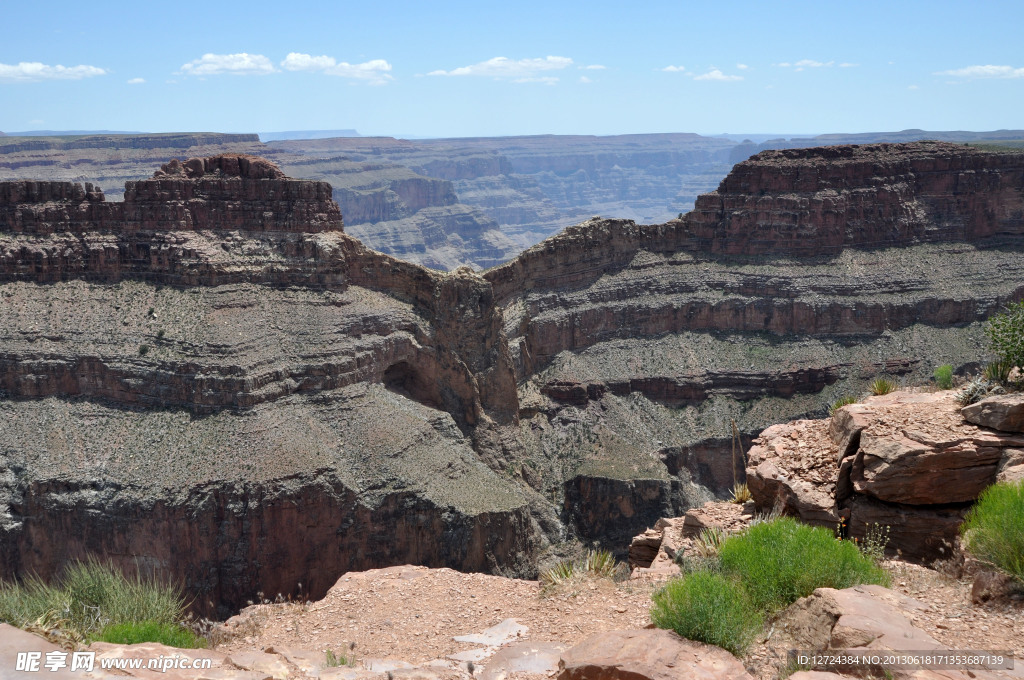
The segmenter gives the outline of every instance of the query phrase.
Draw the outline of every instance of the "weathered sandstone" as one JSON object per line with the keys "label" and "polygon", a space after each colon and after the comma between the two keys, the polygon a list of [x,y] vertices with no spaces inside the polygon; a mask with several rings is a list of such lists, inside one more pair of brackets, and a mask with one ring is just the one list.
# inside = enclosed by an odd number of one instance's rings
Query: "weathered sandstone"
{"label": "weathered sandstone", "polygon": [[1016,394],[999,395],[988,397],[974,404],[965,407],[961,410],[964,418],[970,422],[980,426],[1008,432],[1024,433],[1024,393],[1014,393]]}
{"label": "weathered sandstone", "polygon": [[670,631],[651,629],[647,630],[610,631],[593,635],[563,653],[559,667],[558,680],[674,680],[681,677],[704,677],[726,680],[746,680],[751,677],[738,659],[720,648],[684,639]]}

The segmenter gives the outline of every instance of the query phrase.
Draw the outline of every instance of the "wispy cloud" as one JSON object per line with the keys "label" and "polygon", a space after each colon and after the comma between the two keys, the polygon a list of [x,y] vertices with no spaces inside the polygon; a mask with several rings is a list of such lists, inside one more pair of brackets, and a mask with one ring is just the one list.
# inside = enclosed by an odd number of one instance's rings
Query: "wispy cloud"
{"label": "wispy cloud", "polygon": [[591,65],[581,66],[580,69],[591,70],[604,70],[608,67],[598,64],[593,64]]}
{"label": "wispy cloud", "polygon": [[586,76],[580,76],[579,81],[581,83],[588,84],[593,82],[591,79]]}
{"label": "wispy cloud", "polygon": [[743,80],[743,76],[725,74],[721,70],[714,68],[705,73],[700,75],[694,76],[694,80],[705,81],[718,81],[722,82]]}
{"label": "wispy cloud", "polygon": [[[803,59],[795,62],[782,62],[774,64],[774,66],[785,68],[792,68],[796,71],[802,71],[808,68],[825,68],[834,66],[836,61],[829,61],[825,62],[809,59]],[[841,65],[847,67],[857,65],[855,64],[845,63]]]}
{"label": "wispy cloud", "polygon": [[497,57],[475,64],[456,68],[448,71],[442,70],[431,71],[426,75],[433,76],[480,76],[511,80],[515,82],[544,82],[548,84],[552,84],[552,77],[541,77],[536,74],[567,68],[573,64],[572,58],[553,56],[548,56],[543,58],[538,58],[514,60],[503,57]]}
{"label": "wispy cloud", "polygon": [[670,65],[661,69],[661,71],[666,72],[685,72],[686,70],[685,66],[679,65]]}
{"label": "wispy cloud", "polygon": [[950,76],[950,77],[970,79],[1003,79],[1024,78],[1024,68],[1018,68],[1002,65],[974,65],[958,69],[936,72],[935,75]]}
{"label": "wispy cloud", "polygon": [[345,62],[339,62],[334,58],[326,55],[316,56],[300,53],[289,53],[280,65],[286,70],[293,71],[321,72],[327,75],[359,80],[364,80],[372,84],[384,84],[394,78],[389,73],[392,69],[392,65],[385,60],[377,59],[357,64],[352,64]]}
{"label": "wispy cloud", "polygon": [[225,74],[242,75],[264,75],[276,72],[275,68],[270,60],[263,55],[243,53],[231,54],[219,54],[207,53],[200,58],[184,64],[180,70],[182,74],[200,76]]}
{"label": "wispy cloud", "polygon": [[736,63],[736,68],[740,70],[745,70],[749,68],[750,67],[746,64],[742,63]]}
{"label": "wispy cloud", "polygon": [[90,65],[80,65],[69,67],[61,65],[50,66],[39,62],[20,62],[15,65],[11,65],[0,63],[0,82],[28,82],[48,80],[76,80],[108,74],[108,70]]}
{"label": "wispy cloud", "polygon": [[859,65],[858,63],[844,62],[839,64],[840,69],[841,68],[847,68],[858,67]]}
{"label": "wispy cloud", "polygon": [[135,77],[137,78],[132,78],[126,81],[128,85],[129,84],[132,85],[139,84],[143,84],[146,82],[145,79],[140,77]]}

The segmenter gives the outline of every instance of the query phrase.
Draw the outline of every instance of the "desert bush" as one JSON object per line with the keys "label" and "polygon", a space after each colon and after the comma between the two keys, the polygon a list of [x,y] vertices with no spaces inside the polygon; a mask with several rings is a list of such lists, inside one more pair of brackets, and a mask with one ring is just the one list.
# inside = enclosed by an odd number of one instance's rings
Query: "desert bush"
{"label": "desert bush", "polygon": [[962,406],[969,405],[975,403],[997,389],[999,385],[988,379],[979,377],[974,379],[962,388],[955,396],[956,401]]}
{"label": "desert bush", "polygon": [[719,553],[723,571],[741,579],[755,606],[766,613],[771,613],[809,595],[818,587],[844,588],[863,583],[889,584],[887,574],[850,542],[837,540],[833,532],[824,528],[804,525],[791,518],[783,517],[773,521],[761,523],[729,538],[722,544]]}
{"label": "desert bush", "polygon": [[873,395],[884,395],[892,392],[897,389],[897,383],[890,379],[883,377],[878,377],[870,384],[870,390]]}
{"label": "desert bush", "polygon": [[1006,385],[1009,381],[1010,375],[1014,367],[1010,361],[1003,359],[998,359],[987,364],[983,372],[982,377],[988,381]]}
{"label": "desert bush", "polygon": [[953,386],[953,367],[949,363],[936,368],[933,374],[934,379],[938,387],[945,390],[951,389]]}
{"label": "desert bush", "polygon": [[564,560],[545,570],[540,572],[540,580],[542,587],[547,588],[581,577],[614,578],[619,570],[619,566],[611,552],[604,550],[590,550],[580,560]]}
{"label": "desert bush", "polygon": [[857,401],[856,397],[849,395],[839,398],[830,405],[828,411],[829,417],[833,416],[836,411],[844,406],[856,403]]}
{"label": "desert bush", "polygon": [[717,557],[717,556],[722,545],[728,536],[727,532],[720,527],[714,526],[703,528],[697,537],[693,545],[694,552],[700,557]]}
{"label": "desert bush", "polygon": [[108,564],[91,559],[71,564],[59,581],[49,584],[35,577],[12,583],[0,582],[0,620],[18,627],[44,627],[57,628],[75,637],[86,639],[112,625],[132,623],[178,624],[182,619],[187,604],[180,588],[141,577],[128,578]]}
{"label": "desert bush", "polygon": [[206,646],[206,641],[187,628],[177,624],[148,621],[139,623],[126,623],[109,625],[98,634],[95,639],[104,642],[120,644],[134,644],[146,642],[154,642],[177,648],[202,648]]}
{"label": "desert bush", "polygon": [[1008,304],[1004,313],[997,314],[990,318],[985,330],[989,338],[992,350],[998,355],[1000,359],[1009,363],[1011,367],[1016,366],[1024,367],[1024,301]]}
{"label": "desert bush", "polygon": [[735,483],[733,486],[730,499],[729,499],[731,503],[740,504],[748,502],[753,498],[747,483]]}
{"label": "desert bush", "polygon": [[652,620],[656,627],[672,630],[685,638],[719,646],[738,656],[744,654],[763,626],[763,619],[742,584],[721,574],[705,571],[697,571],[678,579],[674,579],[653,595]]}
{"label": "desert bush", "polygon": [[966,547],[978,558],[991,564],[1024,583],[1024,480],[1013,483],[998,483],[985,490],[968,514],[961,528]]}

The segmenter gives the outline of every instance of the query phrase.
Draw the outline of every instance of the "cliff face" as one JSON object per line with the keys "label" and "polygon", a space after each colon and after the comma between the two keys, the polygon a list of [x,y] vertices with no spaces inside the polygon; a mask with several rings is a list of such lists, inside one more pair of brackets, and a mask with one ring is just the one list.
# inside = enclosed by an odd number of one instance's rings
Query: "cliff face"
{"label": "cliff face", "polygon": [[940,143],[767,153],[739,166],[693,213],[661,225],[639,225],[629,220],[592,220],[568,229],[480,276],[465,267],[443,274],[372,251],[347,234],[323,182],[289,180],[271,163],[235,156],[170,162],[151,179],[128,183],[123,204],[109,203],[95,187],[57,183],[0,183],[0,577],[35,571],[45,575],[89,551],[181,577],[223,612],[261,590],[317,594],[342,572],[404,561],[530,575],[544,543],[570,537],[620,548],[651,522],[726,493],[743,475],[744,461],[731,458],[732,420],[745,441],[773,423],[819,413],[840,395],[859,393],[877,374],[923,382],[940,363],[969,368],[984,345],[982,322],[1007,301],[1024,297],[1024,154],[991,154]]}
{"label": "cliff face", "polygon": [[53,574],[65,560],[94,553],[184,579],[203,599],[196,606],[209,613],[225,613],[260,591],[315,594],[329,587],[343,571],[407,562],[530,575],[539,537],[525,493],[485,465],[470,444],[516,425],[515,390],[511,361],[502,337],[502,316],[485,281],[466,270],[444,275],[369,250],[342,232],[341,217],[327,183],[287,179],[272,163],[244,157],[226,156],[167,163],[152,179],[129,183],[124,203],[107,203],[95,189],[70,183],[0,183],[0,465],[0,578],[27,573]]}
{"label": "cliff face", "polygon": [[[735,420],[746,441],[772,423],[818,414],[837,397],[863,392],[871,379],[882,373],[910,383],[928,381],[934,367],[948,362],[965,370],[984,357],[983,321],[1007,302],[1024,297],[1024,154],[990,154],[952,144],[922,143],[767,152],[737,166],[716,192],[699,198],[694,212],[662,225],[639,225],[627,220],[590,220],[528,249],[513,261],[484,273],[505,311],[505,327],[520,386],[522,441],[533,460],[577,460],[575,465],[548,464],[543,472],[565,483],[567,497],[581,498],[587,488],[622,489],[599,502],[608,507],[636,508],[634,485],[657,485],[649,506],[693,504],[709,491],[721,495],[743,476],[741,460],[731,465],[730,420]],[[594,521],[583,511],[572,519],[583,535],[593,535]]]}

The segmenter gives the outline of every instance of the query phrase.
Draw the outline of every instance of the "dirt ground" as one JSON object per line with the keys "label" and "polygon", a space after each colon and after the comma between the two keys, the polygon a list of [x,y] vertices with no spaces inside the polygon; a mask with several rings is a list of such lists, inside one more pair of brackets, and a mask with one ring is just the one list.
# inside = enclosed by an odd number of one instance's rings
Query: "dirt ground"
{"label": "dirt ground", "polygon": [[[535,582],[411,566],[405,566],[348,574],[319,602],[253,605],[230,622],[233,637],[218,644],[218,650],[230,652],[280,646],[355,656],[358,660],[389,659],[422,665],[481,647],[477,644],[454,641],[454,637],[478,633],[509,618],[527,628],[518,635],[522,640],[558,642],[570,647],[593,633],[606,630],[643,628],[648,625],[651,595],[664,581],[664,577],[653,576],[617,583],[607,579],[579,579],[545,591]],[[977,606],[970,602],[971,579],[956,579],[926,567],[890,560],[883,565],[891,573],[893,589],[928,605],[911,622],[952,649],[981,649],[1013,651],[1017,658],[1024,658],[1024,601],[1014,598]],[[759,680],[775,678],[784,662],[776,640],[761,638],[742,661]],[[541,678],[545,675],[521,674],[510,678]]]}

